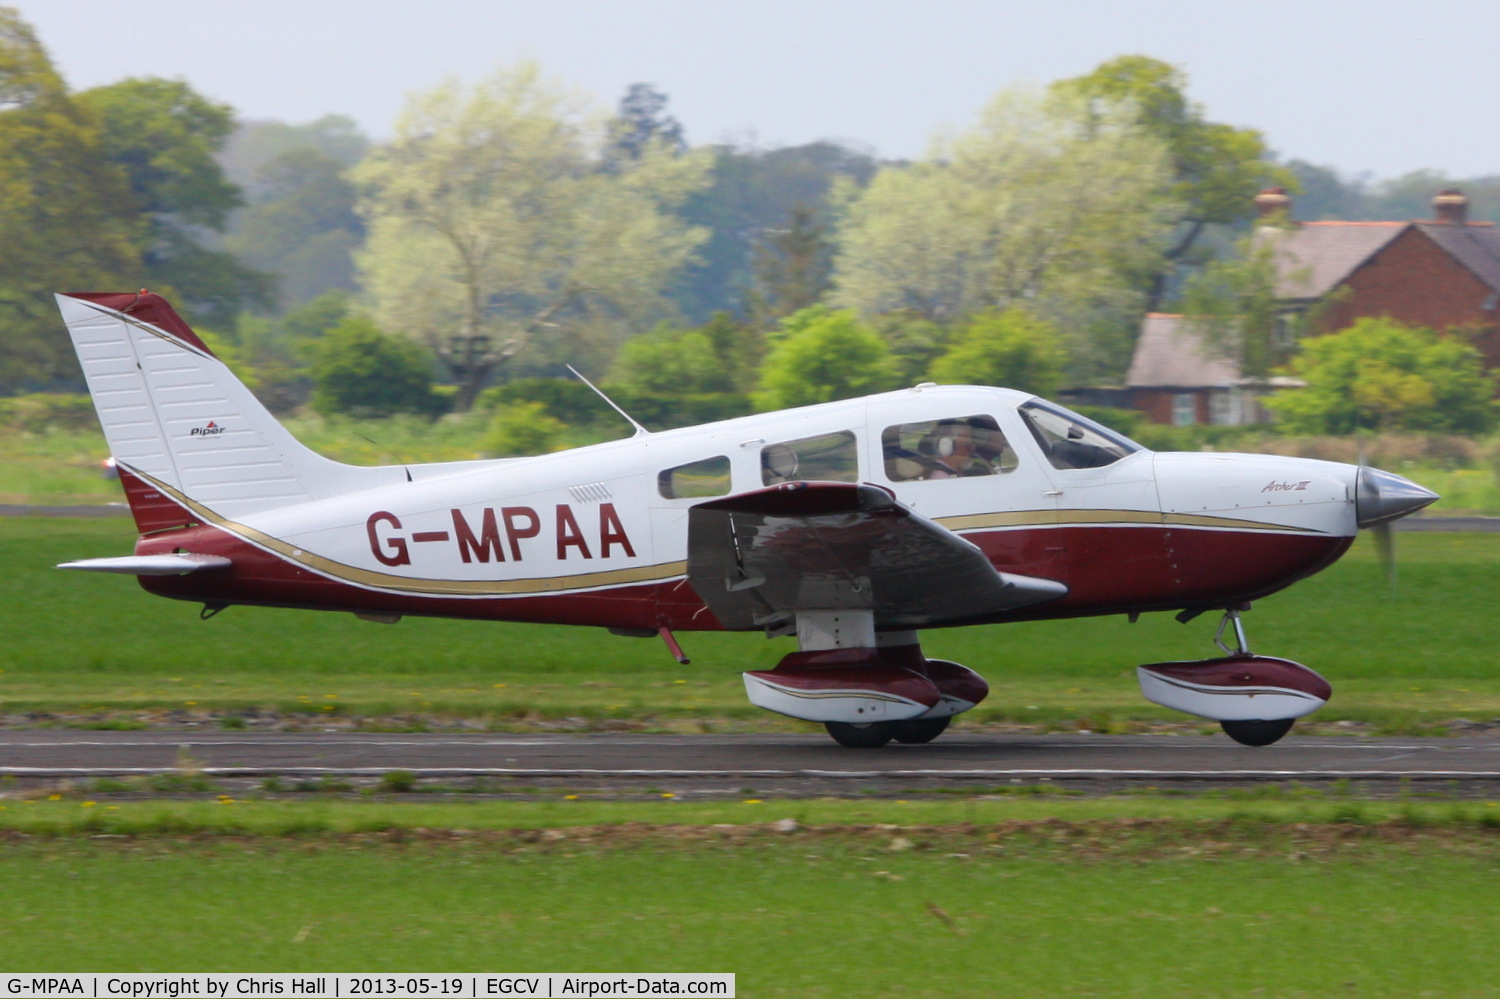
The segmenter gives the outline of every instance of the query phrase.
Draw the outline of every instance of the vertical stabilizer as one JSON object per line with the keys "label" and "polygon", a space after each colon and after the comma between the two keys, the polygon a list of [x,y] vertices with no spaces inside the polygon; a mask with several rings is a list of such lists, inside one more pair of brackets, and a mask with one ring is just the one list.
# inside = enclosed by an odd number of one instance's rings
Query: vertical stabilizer
{"label": "vertical stabilizer", "polygon": [[405,479],[400,469],[353,467],[324,459],[295,440],[158,295],[144,292],[57,295],[57,300],[77,352],[106,438],[127,484],[127,495],[143,532],[172,525],[163,504],[175,492],[230,518]]}

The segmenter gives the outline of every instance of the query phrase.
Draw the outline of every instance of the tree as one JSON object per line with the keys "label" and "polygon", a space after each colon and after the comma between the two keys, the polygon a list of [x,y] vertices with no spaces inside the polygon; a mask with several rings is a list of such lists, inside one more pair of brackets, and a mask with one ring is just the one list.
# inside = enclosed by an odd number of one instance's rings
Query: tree
{"label": "tree", "polygon": [[1263,226],[1237,242],[1233,256],[1211,262],[1186,281],[1181,305],[1191,327],[1214,352],[1236,364],[1242,376],[1263,379],[1295,352],[1297,339],[1326,307],[1327,301],[1299,314],[1285,309],[1280,304],[1280,286],[1283,281],[1294,283],[1300,279],[1298,271],[1280,275],[1279,248],[1288,230],[1273,224]]}
{"label": "tree", "polygon": [[884,169],[844,211],[833,301],[870,317],[901,309],[937,324],[950,324],[976,313],[1025,303],[1029,311],[1067,332],[1071,376],[1081,383],[1120,375],[1126,368],[1149,277],[1161,269],[1162,254],[1181,209],[1171,193],[1172,177],[1166,147],[1126,112],[1096,109],[1073,96],[1011,91],[992,100],[973,129],[935,145],[927,158],[910,166]]}
{"label": "tree", "polygon": [[313,408],[326,415],[347,414],[365,417],[383,417],[399,412],[438,415],[444,402],[433,392],[431,362],[420,346],[406,338],[387,334],[367,318],[352,315],[326,333],[315,349],[311,372],[317,386],[311,400]]}
{"label": "tree", "polygon": [[782,325],[783,337],[772,348],[762,365],[760,390],[756,394],[756,404],[764,411],[851,398],[895,387],[895,372],[887,344],[851,310],[834,312],[824,307],[816,307],[791,315]]}
{"label": "tree", "polygon": [[242,307],[269,305],[273,286],[269,277],[243,266],[230,254],[206,247],[203,232],[223,232],[229,213],[240,204],[239,190],[227,181],[214,157],[232,129],[232,108],[203,98],[184,82],[137,77],[79,93],[76,100],[95,115],[101,126],[105,156],[125,173],[137,211],[144,215],[147,228],[144,244],[145,282],[171,289],[185,310],[216,326],[228,327]]}
{"label": "tree", "polygon": [[609,136],[606,157],[609,163],[638,160],[653,146],[660,146],[680,154],[687,149],[681,124],[675,118],[665,113],[669,97],[649,83],[631,84],[619,103],[617,115],[609,124]]}
{"label": "tree", "polygon": [[813,209],[805,205],[795,205],[790,211],[786,228],[766,232],[755,250],[754,265],[756,279],[755,310],[758,318],[775,320],[817,304],[831,288],[832,247],[824,225],[819,221]]}
{"label": "tree", "polygon": [[337,160],[309,146],[299,146],[279,155],[260,167],[250,191],[251,203],[237,214],[225,247],[250,266],[277,276],[280,305],[297,306],[333,289],[355,290],[353,252],[364,240],[364,223],[355,210],[356,191],[345,175],[345,167]]}
{"label": "tree", "polygon": [[1105,62],[1085,76],[1058,81],[1051,86],[1058,93],[1087,100],[1103,115],[1128,114],[1167,146],[1175,181],[1173,193],[1181,207],[1176,240],[1164,252],[1166,267],[1153,276],[1145,311],[1156,311],[1165,291],[1169,270],[1184,261],[1208,224],[1230,224],[1252,215],[1254,194],[1270,184],[1294,184],[1291,173],[1271,162],[1269,151],[1260,132],[1208,121],[1201,106],[1186,97],[1187,77],[1179,68],[1143,55],[1127,55]]}
{"label": "tree", "polygon": [[948,384],[975,384],[1001,386],[1045,396],[1053,394],[1061,386],[1065,357],[1057,330],[1048,323],[1034,318],[1021,309],[1013,307],[1002,312],[987,312],[974,317],[958,335],[951,348],[932,364],[931,379]]}
{"label": "tree", "polygon": [[1446,433],[1481,433],[1496,425],[1495,377],[1484,372],[1481,353],[1460,335],[1441,336],[1424,327],[1411,327],[1386,318],[1362,318],[1341,332],[1307,339],[1289,366],[1290,373],[1306,382],[1306,388],[1281,390],[1265,400],[1286,430],[1300,433],[1349,434],[1359,430],[1401,430]]}
{"label": "tree", "polygon": [[866,184],[876,171],[876,160],[867,152],[824,140],[800,146],[769,149],[718,146],[709,150],[713,158],[709,184],[687,198],[679,213],[690,224],[706,228],[709,233],[697,260],[688,264],[670,294],[689,322],[706,322],[713,313],[724,311],[743,318],[755,311],[756,249],[765,245],[768,234],[786,231],[792,210],[800,205],[812,210],[814,224],[829,233],[833,228],[832,206],[836,190],[846,184],[856,189]]}
{"label": "tree", "polygon": [[329,114],[307,124],[295,125],[277,121],[240,121],[217,156],[229,181],[244,189],[250,202],[256,202],[256,185],[266,164],[293,150],[310,149],[337,162],[346,169],[358,163],[369,151],[369,141],[354,120],[345,116]]}
{"label": "tree", "polygon": [[535,64],[524,64],[468,90],[455,82],[413,98],[397,125],[396,138],[355,169],[354,178],[364,189],[360,207],[370,226],[367,248],[357,257],[363,284],[382,325],[418,337],[429,346],[459,384],[458,407],[467,410],[488,378],[542,330],[569,323],[606,322],[639,328],[665,311],[664,287],[706,235],[671,213],[703,181],[708,161],[695,154],[678,155],[663,143],[649,144],[635,161],[604,170],[604,136],[579,101],[542,80]]}
{"label": "tree", "polygon": [[95,114],[73,101],[29,25],[13,9],[0,7],[0,330],[0,392],[79,381],[78,366],[66,338],[59,335],[53,291],[139,287],[141,231],[125,176],[106,156],[106,146]]}

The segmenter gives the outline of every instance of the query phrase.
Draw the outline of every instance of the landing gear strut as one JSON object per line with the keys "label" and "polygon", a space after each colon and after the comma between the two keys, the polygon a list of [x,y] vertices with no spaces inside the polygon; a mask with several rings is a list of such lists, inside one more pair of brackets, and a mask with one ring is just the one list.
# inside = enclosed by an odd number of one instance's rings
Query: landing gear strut
{"label": "landing gear strut", "polygon": [[[1278,741],[1289,732],[1296,720],[1289,718],[1273,720],[1220,720],[1221,729],[1233,740],[1243,745],[1254,747],[1268,746]],[[1227,609],[1217,628],[1214,639],[1215,644],[1229,656],[1251,656],[1241,616],[1244,607],[1236,606]],[[1225,628],[1232,625],[1236,648],[1231,648],[1223,642]]]}

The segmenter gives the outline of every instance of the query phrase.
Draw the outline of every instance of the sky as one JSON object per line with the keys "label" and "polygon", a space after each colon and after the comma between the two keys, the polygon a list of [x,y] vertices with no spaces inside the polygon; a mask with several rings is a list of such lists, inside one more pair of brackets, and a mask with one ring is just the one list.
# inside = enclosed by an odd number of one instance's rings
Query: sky
{"label": "sky", "polygon": [[232,105],[242,118],[305,123],[329,113],[349,115],[373,138],[388,136],[407,96],[455,76],[472,82],[521,59],[536,59],[548,74],[612,107],[630,83],[650,82],[670,96],[670,108],[694,144],[728,141],[770,147],[828,139],[848,141],[889,159],[920,156],[936,132],[964,128],[999,89],[1083,74],[1117,54],[1140,53],[1172,63],[1188,73],[1190,94],[1214,121],[1259,129],[1279,154],[1337,168],[1348,176],[1391,177],[1426,167],[1457,177],[1500,174],[1500,132],[1482,112],[1500,89],[1500,4],[1470,0],[1323,2],[1314,0],[750,0],[13,0],[75,90],[142,75],[184,78],[201,93]]}

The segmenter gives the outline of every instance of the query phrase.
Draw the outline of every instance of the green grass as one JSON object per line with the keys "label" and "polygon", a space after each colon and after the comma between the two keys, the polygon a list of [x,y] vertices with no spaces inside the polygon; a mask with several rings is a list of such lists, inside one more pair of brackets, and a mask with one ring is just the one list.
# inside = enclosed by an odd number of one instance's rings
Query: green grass
{"label": "green grass", "polygon": [[[96,825],[79,830],[90,836],[7,835],[0,876],[0,965],[46,971],[539,970],[735,972],[741,995],[840,996],[1279,995],[1494,995],[1499,980],[1496,832],[1477,823],[1430,823],[1414,812],[1375,824],[1376,803],[1304,805],[1297,824],[1279,824],[1264,803],[1217,802],[1190,818],[1153,818],[1190,802],[1008,799],[972,802],[964,825],[926,826],[965,807],[954,803],[572,804],[411,806],[334,803],[263,810],[271,835],[213,820],[142,828]],[[111,814],[252,815],[255,804],[125,803]],[[9,803],[0,824],[20,808],[41,815],[102,810],[75,802]],[[799,810],[802,828],[778,834],[763,823]],[[404,814],[401,830],[359,822],[361,810],[371,819]],[[825,813],[862,825],[813,825]],[[465,835],[428,832],[462,821]]]}
{"label": "green grass", "polygon": [[[433,423],[421,417],[399,416],[378,420],[327,419],[314,415],[283,419],[283,423],[301,442],[332,459],[359,465],[460,461],[481,458],[488,429],[489,413],[451,415]],[[22,432],[0,429],[0,504],[102,504],[123,500],[118,484],[102,477],[99,464],[110,454],[101,431],[55,429],[39,432]],[[569,428],[566,443],[573,447],[629,434],[623,421],[617,426]]]}
{"label": "green grass", "polygon": [[[134,529],[126,519],[0,518],[0,716],[29,712],[67,712],[75,724],[139,724],[132,712],[240,713],[265,709],[323,717],[380,717],[388,724],[420,726],[424,719],[468,718],[503,727],[571,717],[586,726],[648,717],[658,723],[760,725],[774,720],[745,702],[739,670],[771,667],[793,644],[751,635],[683,634],[693,665],[676,665],[658,641],[618,638],[597,629],[407,618],[396,626],[371,624],[343,614],[234,607],[203,623],[193,605],[151,597],[128,578],[60,572],[51,566],[65,560],[130,552]],[[1494,594],[1500,591],[1500,534],[1431,534],[1400,536],[1401,588],[1393,598],[1367,541],[1361,540],[1339,565],[1259,604],[1246,618],[1253,648],[1302,660],[1330,677],[1336,694],[1319,718],[1359,720],[1406,732],[1454,719],[1500,717],[1500,655],[1494,647]],[[1212,655],[1210,615],[1183,627],[1163,613],[1130,624],[1122,617],[929,631],[922,637],[927,654],[966,663],[988,676],[994,693],[970,718],[1112,731],[1143,720],[1182,718],[1140,700],[1133,673],[1137,663]]]}
{"label": "green grass", "polygon": [[175,780],[152,784],[145,793],[183,795],[178,799],[142,798],[139,781],[104,781],[46,795],[40,790],[0,799],[0,832],[62,838],[99,835],[176,836],[336,837],[401,830],[465,830],[469,832],[563,829],[617,829],[631,834],[652,830],[761,828],[788,817],[803,827],[865,830],[896,828],[969,829],[1009,824],[1160,824],[1187,829],[1195,823],[1271,833],[1298,825],[1437,828],[1500,834],[1500,802],[1426,797],[1413,792],[1399,798],[1361,799],[1357,787],[1317,787],[1292,784],[1235,788],[1191,795],[1166,794],[1155,788],[1124,796],[1080,795],[1054,784],[946,787],[939,792],[913,789],[890,797],[850,799],[775,799],[747,788],[729,800],[670,793],[643,793],[642,800],[592,800],[589,793],[537,792],[535,800],[503,800],[476,794],[425,795],[372,788],[363,793],[329,790],[236,798],[222,793],[207,779],[175,776]]}

